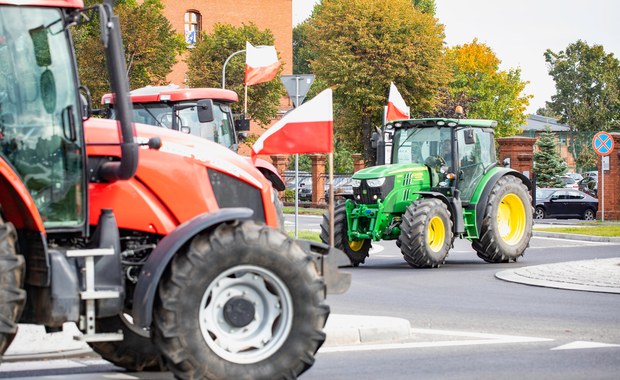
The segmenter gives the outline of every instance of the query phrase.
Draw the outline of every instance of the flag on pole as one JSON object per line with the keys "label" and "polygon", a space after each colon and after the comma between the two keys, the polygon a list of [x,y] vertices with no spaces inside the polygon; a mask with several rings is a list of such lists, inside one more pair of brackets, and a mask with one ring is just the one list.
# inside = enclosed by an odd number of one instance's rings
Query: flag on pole
{"label": "flag on pole", "polygon": [[252,147],[252,157],[261,154],[293,154],[316,153],[333,153],[333,114],[332,89],[326,89],[309,101],[294,109],[287,114],[258,138]]}
{"label": "flag on pole", "polygon": [[276,77],[279,68],[281,64],[277,57],[277,54],[274,46],[267,46],[255,47],[246,41],[246,55],[245,76],[244,81],[247,87],[248,86],[270,81]]}
{"label": "flag on pole", "polygon": [[410,116],[409,109],[393,82],[391,82],[390,87],[387,109],[386,116],[386,122],[403,119],[409,119]]}

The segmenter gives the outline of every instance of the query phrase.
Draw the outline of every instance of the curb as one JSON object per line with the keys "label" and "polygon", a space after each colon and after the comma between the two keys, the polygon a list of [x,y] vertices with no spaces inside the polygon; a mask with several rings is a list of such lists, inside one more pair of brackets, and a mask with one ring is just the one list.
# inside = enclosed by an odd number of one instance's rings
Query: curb
{"label": "curb", "polygon": [[327,337],[323,347],[350,345],[365,343],[375,343],[381,341],[388,341],[409,338],[411,327],[409,320],[393,317],[333,314],[329,316],[325,328],[325,332]]}
{"label": "curb", "polygon": [[612,237],[600,236],[586,235],[563,233],[558,233],[543,231],[538,231],[534,230],[533,233],[534,236],[555,238],[571,240],[575,240],[597,242],[601,242],[620,243],[620,237]]}

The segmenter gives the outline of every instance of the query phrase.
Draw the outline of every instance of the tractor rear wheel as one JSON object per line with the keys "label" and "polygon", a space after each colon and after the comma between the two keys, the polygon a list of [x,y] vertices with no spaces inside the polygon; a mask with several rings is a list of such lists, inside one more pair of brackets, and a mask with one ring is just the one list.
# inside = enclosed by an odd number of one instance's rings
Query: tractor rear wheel
{"label": "tractor rear wheel", "polygon": [[157,347],[150,338],[137,333],[127,319],[120,316],[109,317],[97,319],[97,332],[113,332],[122,331],[124,338],[122,341],[115,341],[97,342],[89,343],[92,349],[96,352],[104,359],[118,366],[126,369],[130,371],[149,371],[153,372],[168,371],[163,358]]}
{"label": "tractor rear wheel", "polygon": [[4,221],[0,215],[0,356],[4,353],[14,338],[18,328],[17,321],[21,315],[25,303],[26,293],[23,289],[24,271],[24,260],[23,256],[17,254],[16,242],[17,236],[15,229],[12,223]]}
{"label": "tractor rear wheel", "polygon": [[402,219],[401,226],[401,233],[399,239],[401,252],[406,262],[413,267],[422,268],[431,268],[438,267],[444,263],[452,242],[452,222],[446,205],[438,199],[432,198],[424,198],[416,201],[408,206]]}
{"label": "tractor rear wheel", "polygon": [[531,198],[525,185],[518,177],[507,175],[498,180],[492,189],[486,206],[483,220],[479,233],[480,238],[472,240],[472,245],[478,256],[487,262],[496,263],[515,261],[524,254],[525,249],[529,246],[529,242],[532,234],[533,213],[531,203]]}
{"label": "tractor rear wheel", "polygon": [[[371,246],[371,239],[366,239],[353,241],[349,241],[348,236],[348,225],[346,217],[346,203],[342,202],[335,206],[334,213],[334,246],[344,252],[348,257],[352,266],[356,267],[365,262],[366,257],[368,257]],[[323,216],[321,227],[320,237],[323,243],[329,244],[329,215],[327,211]]]}
{"label": "tractor rear wheel", "polygon": [[317,270],[314,254],[305,252],[295,241],[279,230],[248,221],[220,225],[210,231],[197,235],[187,246],[186,251],[176,254],[160,281],[154,311],[154,340],[166,359],[168,366],[177,378],[208,379],[265,379],[296,378],[314,363],[314,356],[326,338],[323,329],[329,314],[329,308],[324,302],[325,286]]}

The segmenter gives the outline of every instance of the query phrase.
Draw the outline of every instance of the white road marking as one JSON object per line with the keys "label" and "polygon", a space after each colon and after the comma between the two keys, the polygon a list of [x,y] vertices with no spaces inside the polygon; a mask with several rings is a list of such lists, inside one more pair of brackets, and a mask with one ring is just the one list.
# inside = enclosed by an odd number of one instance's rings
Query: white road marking
{"label": "white road marking", "polygon": [[620,347],[620,344],[611,344],[595,342],[583,341],[576,341],[570,343],[553,348],[550,350],[561,350],[580,349],[601,348],[616,347]]}
{"label": "white road marking", "polygon": [[324,353],[335,352],[366,351],[404,349],[438,347],[502,344],[540,342],[553,341],[553,339],[534,337],[515,336],[479,333],[425,329],[418,329],[412,328],[410,334],[421,335],[442,335],[456,337],[468,337],[473,339],[465,339],[438,341],[408,342],[404,343],[367,344],[362,344],[343,346],[338,346],[321,348],[319,351]]}

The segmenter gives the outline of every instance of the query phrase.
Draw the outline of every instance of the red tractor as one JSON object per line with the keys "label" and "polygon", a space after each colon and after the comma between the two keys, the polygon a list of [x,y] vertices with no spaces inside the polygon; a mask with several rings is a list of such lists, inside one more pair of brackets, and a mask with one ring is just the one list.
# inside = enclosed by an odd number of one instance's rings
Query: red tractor
{"label": "red tractor", "polygon": [[[0,0],[0,322],[0,354],[10,345],[20,322],[44,325],[48,331],[58,331],[65,322],[75,322],[84,334],[78,336],[109,362],[130,370],[171,370],[178,378],[293,378],[309,368],[325,337],[323,330],[329,311],[324,294],[346,291],[351,278],[336,268],[342,252],[321,244],[294,240],[280,230],[271,184],[250,161],[224,147],[204,139],[156,127],[133,124],[119,28],[110,3],[84,9],[82,0]],[[112,90],[116,95],[117,120],[91,119],[78,78],[69,27],[93,19],[99,19]]]}

